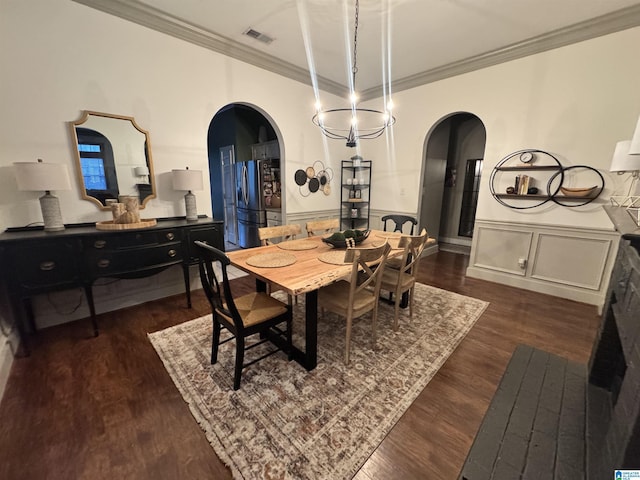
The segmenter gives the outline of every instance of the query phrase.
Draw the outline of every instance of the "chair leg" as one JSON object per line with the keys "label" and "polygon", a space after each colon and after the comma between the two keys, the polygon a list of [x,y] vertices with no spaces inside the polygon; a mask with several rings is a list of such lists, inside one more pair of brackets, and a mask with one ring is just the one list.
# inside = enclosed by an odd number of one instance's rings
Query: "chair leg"
{"label": "chair leg", "polygon": [[238,390],[240,388],[241,376],[243,367],[245,346],[245,341],[244,337],[236,336],[236,356],[234,378],[234,390]]}
{"label": "chair leg", "polygon": [[409,305],[410,321],[412,320],[413,312],[413,307],[414,291],[414,287],[412,287],[409,291]]}
{"label": "chair leg", "polygon": [[351,332],[352,320],[349,316],[349,318],[347,318],[346,327],[346,333],[345,354],[344,361],[345,365],[349,365],[350,357],[350,346]]}
{"label": "chair leg", "polygon": [[372,311],[372,340],[374,345],[376,344],[377,338],[377,324],[378,306],[377,301]]}
{"label": "chair leg", "polygon": [[215,364],[217,361],[217,357],[220,337],[221,325],[215,318],[213,321],[212,350],[211,351],[211,364]]}
{"label": "chair leg", "polygon": [[393,327],[394,331],[397,331],[399,327],[399,312],[401,299],[402,295],[400,292],[396,292],[396,296],[394,306],[394,325]]}

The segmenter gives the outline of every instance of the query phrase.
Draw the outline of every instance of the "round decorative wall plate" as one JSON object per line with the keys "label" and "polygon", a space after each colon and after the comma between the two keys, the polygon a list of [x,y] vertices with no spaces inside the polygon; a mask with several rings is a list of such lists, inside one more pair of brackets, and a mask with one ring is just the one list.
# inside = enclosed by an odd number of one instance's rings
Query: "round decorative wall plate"
{"label": "round decorative wall plate", "polygon": [[307,181],[307,175],[305,171],[300,169],[295,172],[295,180],[296,184],[300,186],[304,185]]}

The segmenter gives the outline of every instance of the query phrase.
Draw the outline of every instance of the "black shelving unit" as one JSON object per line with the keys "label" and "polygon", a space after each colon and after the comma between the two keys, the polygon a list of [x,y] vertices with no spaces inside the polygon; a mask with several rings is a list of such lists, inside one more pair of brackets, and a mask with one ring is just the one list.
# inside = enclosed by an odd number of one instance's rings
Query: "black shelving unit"
{"label": "black shelving unit", "polygon": [[341,229],[356,229],[365,230],[369,229],[371,173],[372,164],[372,160],[343,160],[341,163]]}

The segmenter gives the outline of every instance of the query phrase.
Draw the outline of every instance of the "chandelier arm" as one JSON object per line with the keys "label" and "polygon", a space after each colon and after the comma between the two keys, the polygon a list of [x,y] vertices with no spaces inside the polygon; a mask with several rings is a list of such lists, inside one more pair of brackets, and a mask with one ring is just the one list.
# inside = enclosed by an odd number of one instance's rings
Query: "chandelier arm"
{"label": "chandelier arm", "polygon": [[[341,108],[322,110],[319,106],[312,118],[312,123],[319,127],[324,135],[329,138],[346,140],[347,147],[355,147],[359,139],[372,139],[381,136],[387,127],[394,125],[396,120],[389,110],[383,111],[357,107],[355,98],[349,108]],[[355,0],[354,34],[352,76],[352,82],[353,94],[356,90],[356,76],[358,71],[357,62],[357,42],[359,23],[359,0]],[[348,123],[338,122],[341,116],[350,120]],[[336,123],[343,126],[331,126],[331,116]],[[372,116],[378,117],[371,123]]]}

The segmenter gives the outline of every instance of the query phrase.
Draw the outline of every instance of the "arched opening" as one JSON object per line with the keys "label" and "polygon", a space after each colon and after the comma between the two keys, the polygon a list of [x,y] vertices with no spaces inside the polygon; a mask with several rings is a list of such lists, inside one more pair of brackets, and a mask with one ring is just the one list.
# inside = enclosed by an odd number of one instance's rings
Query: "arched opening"
{"label": "arched opening", "polygon": [[[280,137],[275,126],[265,113],[254,106],[234,102],[224,107],[217,112],[210,123],[208,135],[208,148],[212,209],[215,218],[224,219],[225,229],[225,245],[227,249],[258,246],[257,229],[267,225],[267,217],[274,219],[281,218],[283,205],[280,200],[282,187],[280,171],[282,153]],[[279,202],[271,202],[277,196]]]}
{"label": "arched opening", "polygon": [[466,112],[457,112],[442,118],[432,127],[425,140],[425,155],[423,165],[422,199],[420,207],[420,224],[426,226],[430,236],[438,240],[438,249],[451,250],[469,253],[471,245],[486,141],[486,131],[483,123],[477,116]]}

